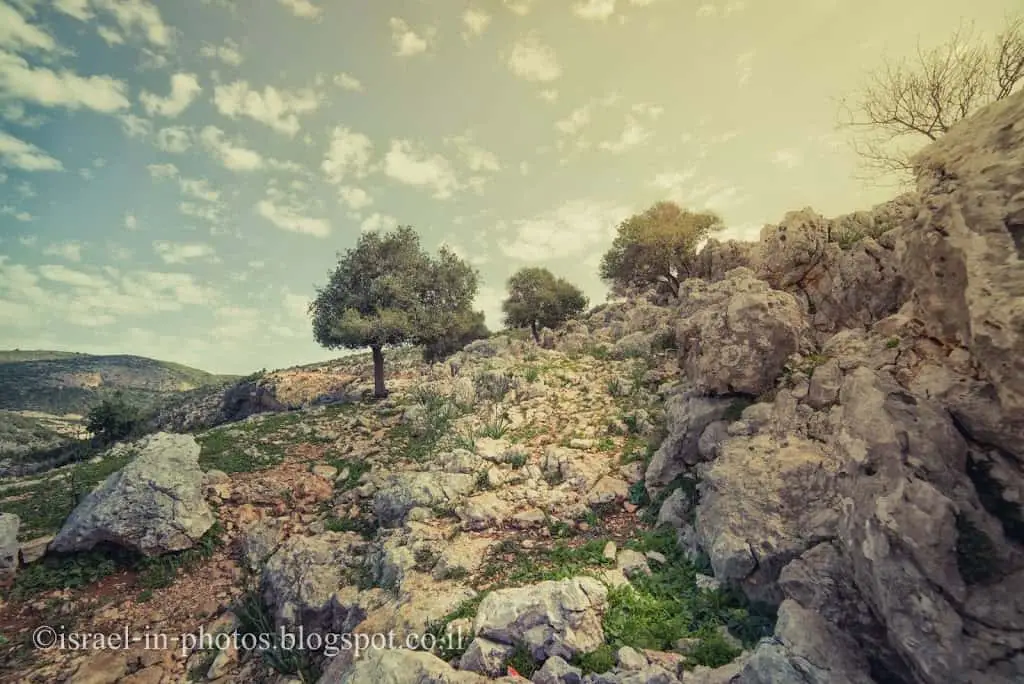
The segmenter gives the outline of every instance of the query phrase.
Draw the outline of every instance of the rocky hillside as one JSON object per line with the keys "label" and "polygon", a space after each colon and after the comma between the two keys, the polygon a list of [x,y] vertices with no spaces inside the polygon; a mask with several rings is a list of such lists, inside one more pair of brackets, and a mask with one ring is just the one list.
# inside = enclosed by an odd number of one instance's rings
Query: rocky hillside
{"label": "rocky hillside", "polygon": [[[0,622],[4,671],[23,682],[448,682],[788,684],[1010,684],[1024,679],[1024,245],[1024,93],[981,111],[920,155],[919,191],[867,212],[829,220],[805,209],[764,228],[759,243],[712,243],[703,251],[704,277],[685,282],[678,301],[643,296],[604,306],[533,343],[505,335],[474,342],[445,363],[426,368],[412,350],[388,356],[390,398],[376,402],[361,398],[373,371],[367,355],[289,371],[234,388],[248,418],[230,423],[225,397],[175,414],[198,434],[162,432],[83,464],[3,485],[0,502],[0,569],[9,577]],[[168,647],[73,651],[31,648],[33,629],[50,624],[173,638]],[[200,645],[198,634],[226,636]],[[391,647],[364,648],[371,637]],[[288,643],[302,633],[308,649]]]}
{"label": "rocky hillside", "polygon": [[228,376],[219,376],[177,364],[129,355],[95,355],[42,351],[0,351],[0,409],[14,411],[36,411],[51,414],[85,414],[105,394],[119,389],[133,403],[145,408],[155,406],[170,395],[204,386],[222,384],[232,378]]}

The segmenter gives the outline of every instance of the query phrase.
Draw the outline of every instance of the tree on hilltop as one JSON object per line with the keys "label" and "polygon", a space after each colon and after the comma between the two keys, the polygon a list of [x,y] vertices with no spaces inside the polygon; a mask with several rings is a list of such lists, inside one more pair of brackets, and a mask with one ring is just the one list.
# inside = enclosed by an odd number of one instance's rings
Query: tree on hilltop
{"label": "tree on hilltop", "polygon": [[444,246],[436,258],[422,251],[418,234],[409,226],[399,226],[395,231],[384,234],[368,233],[361,236],[355,247],[342,254],[325,287],[317,289],[317,297],[310,305],[315,340],[327,349],[371,347],[374,366],[374,397],[386,397],[383,347],[405,344],[430,345],[457,334],[475,321],[471,306],[478,284],[478,273]]}
{"label": "tree on hilltop", "polygon": [[912,156],[922,145],[940,138],[955,124],[983,106],[1008,97],[1024,82],[1024,16],[1008,19],[1005,29],[988,43],[976,40],[972,28],[961,27],[944,43],[927,51],[919,46],[914,56],[908,59],[885,61],[880,68],[868,74],[865,82],[852,98],[840,101],[839,128],[853,131],[852,146],[867,170],[866,178],[874,178],[879,173],[894,173],[904,182],[912,177]]}
{"label": "tree on hilltop", "polygon": [[697,247],[715,232],[725,227],[720,217],[712,212],[692,212],[682,208],[673,202],[663,201],[657,203],[642,213],[629,217],[620,224],[611,248],[602,258],[599,271],[600,277],[620,293],[631,288],[645,289],[652,286],[667,288],[673,296],[678,296],[680,282],[698,273]]}
{"label": "tree on hilltop", "polygon": [[511,328],[529,328],[536,342],[539,342],[539,330],[544,327],[554,328],[563,323],[572,316],[581,313],[587,306],[588,300],[580,289],[565,279],[557,278],[546,268],[532,267],[519,270],[508,281],[509,297],[502,303],[502,309],[505,316],[505,325]]}

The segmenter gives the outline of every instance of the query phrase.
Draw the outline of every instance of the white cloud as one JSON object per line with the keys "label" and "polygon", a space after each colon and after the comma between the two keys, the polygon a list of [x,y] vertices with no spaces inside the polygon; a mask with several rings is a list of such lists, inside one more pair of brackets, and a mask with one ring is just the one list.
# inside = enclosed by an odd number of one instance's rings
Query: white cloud
{"label": "white cloud", "polygon": [[153,249],[166,264],[181,264],[193,260],[200,259],[217,262],[216,253],[212,246],[202,243],[177,243],[166,241],[153,241]]}
{"label": "white cloud", "polygon": [[683,171],[672,171],[662,172],[656,175],[651,184],[655,187],[665,190],[671,190],[681,186],[696,176],[697,172],[696,168],[690,168]]}
{"label": "white cloud", "polygon": [[567,135],[577,135],[584,127],[590,123],[592,115],[592,105],[588,103],[579,107],[571,112],[566,118],[556,122],[555,126],[558,131]]}
{"label": "white cloud", "polygon": [[561,68],[554,50],[548,46],[543,44],[536,35],[531,34],[516,42],[513,46],[508,58],[508,66],[515,75],[525,80],[535,82],[549,82],[558,79],[561,74]]}
{"label": "white cloud", "polygon": [[348,73],[343,72],[336,75],[333,79],[335,84],[345,90],[356,92],[364,92],[364,87],[361,81]]}
{"label": "white cloud", "polygon": [[58,46],[52,36],[42,29],[29,23],[15,8],[0,1],[0,47],[23,50],[28,49],[47,51],[53,51]]}
{"label": "white cloud", "polygon": [[233,171],[253,171],[264,167],[265,163],[262,157],[259,153],[227,140],[224,131],[213,126],[207,126],[201,131],[200,138],[211,154],[226,168]]}
{"label": "white cloud", "polygon": [[130,231],[135,231],[140,229],[139,223],[136,215],[132,212],[126,212],[124,218],[124,228]]}
{"label": "white cloud", "polygon": [[190,129],[183,127],[168,127],[160,130],[157,134],[157,147],[163,151],[173,154],[180,154],[188,150],[192,144]]}
{"label": "white cloud", "polygon": [[146,137],[152,132],[152,123],[147,119],[129,113],[119,116],[125,133],[129,138]]}
{"label": "white cloud", "polygon": [[313,90],[307,89],[293,91],[279,90],[271,86],[265,87],[262,92],[251,89],[247,81],[238,81],[228,85],[219,85],[215,87],[214,102],[219,112],[228,117],[234,119],[245,116],[264,124],[279,132],[293,136],[300,130],[298,116],[315,111],[320,106],[320,99]]}
{"label": "white cloud", "polygon": [[314,4],[308,0],[279,0],[279,3],[289,9],[297,17],[309,19],[317,19],[322,13],[322,8]]}
{"label": "white cloud", "polygon": [[0,165],[25,171],[60,171],[64,168],[62,163],[40,148],[0,130]]}
{"label": "white cloud", "polygon": [[177,167],[173,164],[167,163],[169,164],[153,164],[146,166],[152,178],[157,180],[178,177],[179,171]]}
{"label": "white cloud", "polygon": [[189,201],[181,201],[178,206],[179,211],[184,215],[193,218],[199,219],[210,223],[215,227],[219,226],[224,220],[224,212],[223,207],[219,204],[200,203]]}
{"label": "white cloud", "polygon": [[503,2],[508,9],[517,15],[524,16],[530,12],[536,0],[503,0]]}
{"label": "white cloud", "polygon": [[372,204],[373,201],[366,191],[361,188],[353,186],[342,186],[339,190],[340,201],[353,211],[358,211]]}
{"label": "white cloud", "polygon": [[210,186],[208,181],[204,179],[198,179],[180,178],[179,185],[182,192],[186,196],[208,202],[216,202],[220,200],[221,193]]}
{"label": "white cloud", "polygon": [[92,0],[92,4],[97,8],[111,14],[122,30],[128,34],[138,29],[151,44],[163,48],[169,47],[172,40],[172,29],[164,23],[157,7],[151,0]]}
{"label": "white cloud", "polygon": [[803,161],[803,157],[799,150],[790,148],[777,150],[774,154],[772,160],[773,164],[790,169],[796,168],[801,165]]}
{"label": "white cloud", "polygon": [[48,107],[63,107],[71,110],[88,109],[104,113],[112,113],[128,108],[130,104],[126,96],[127,87],[124,82],[108,76],[95,76],[83,77],[66,70],[57,72],[45,67],[32,68],[27,61],[16,55],[0,50],[0,94]]}
{"label": "white cloud", "polygon": [[19,210],[15,207],[10,205],[0,205],[0,215],[9,216],[20,222],[30,222],[37,218],[28,212]]}
{"label": "white cloud", "polygon": [[165,97],[144,90],[138,97],[146,114],[152,116],[160,116],[172,119],[188,109],[188,105],[194,102],[203,90],[199,83],[199,78],[194,74],[174,74],[171,78],[171,93]]}
{"label": "white cloud", "polygon": [[737,84],[741,87],[746,85],[749,81],[752,75],[753,68],[752,64],[755,53],[754,51],[748,51],[741,54],[736,57]]}
{"label": "white cloud", "polygon": [[466,9],[462,16],[462,20],[464,28],[463,35],[464,39],[469,40],[474,37],[481,35],[487,28],[491,21],[491,16],[483,10],[471,7]]}
{"label": "white cloud", "polygon": [[656,175],[651,184],[665,191],[667,195],[666,199],[673,201],[683,206],[698,210],[711,210],[722,213],[743,203],[748,199],[737,186],[713,179],[703,181],[695,185],[689,183],[697,175],[696,169],[692,168],[681,172],[666,172]]}
{"label": "white cloud", "polygon": [[407,185],[432,188],[436,199],[449,199],[459,187],[459,183],[451,164],[445,157],[439,154],[429,154],[407,140],[392,140],[390,149],[384,159],[384,173],[389,177]]}
{"label": "white cloud", "polygon": [[742,11],[746,8],[746,4],[745,0],[716,0],[713,2],[706,2],[698,6],[695,13],[699,17],[720,17],[725,18]]}
{"label": "white cloud", "polygon": [[558,97],[558,90],[554,89],[546,89],[540,91],[539,94],[540,98],[548,102],[553,102],[557,101]]}
{"label": "white cloud", "polygon": [[360,223],[360,231],[364,233],[369,232],[376,232],[382,230],[388,230],[397,226],[397,219],[390,215],[379,213],[374,213]]}
{"label": "white cloud", "polygon": [[459,152],[465,164],[470,171],[477,172],[487,171],[496,172],[501,170],[501,164],[494,153],[477,145],[469,135],[450,137],[447,142],[455,146]]}
{"label": "white cloud", "polygon": [[80,262],[83,245],[76,241],[69,241],[60,243],[52,243],[45,247],[43,251],[45,255],[60,257],[69,261]]}
{"label": "white cloud", "polygon": [[206,58],[216,59],[230,66],[238,66],[242,64],[244,59],[239,49],[238,43],[227,37],[221,45],[205,44],[200,49],[200,55]]}
{"label": "white cloud", "polygon": [[373,145],[371,141],[366,135],[352,131],[345,127],[336,127],[332,132],[329,146],[320,168],[332,182],[339,183],[351,174],[361,178],[367,174],[372,152]]}
{"label": "white cloud", "polygon": [[637,120],[632,116],[628,116],[625,128],[617,139],[609,141],[602,141],[599,145],[600,149],[616,154],[622,153],[639,146],[649,140],[652,134]]}
{"label": "white cloud", "polygon": [[92,11],[89,7],[89,0],[55,0],[54,7],[59,11],[83,22],[89,20],[93,15]]}
{"label": "white cloud", "polygon": [[615,13],[616,0],[583,0],[573,5],[573,12],[579,17],[588,20],[605,21]]}
{"label": "white cloud", "polygon": [[405,20],[393,16],[388,22],[392,32],[392,40],[394,51],[393,55],[403,57],[421,54],[427,51],[436,33],[435,29],[429,27],[422,35],[413,31]]}
{"label": "white cloud", "polygon": [[277,204],[274,200],[265,199],[258,202],[256,208],[258,213],[279,228],[286,231],[310,235],[323,238],[330,234],[330,226],[326,220],[304,216],[300,210],[293,206]]}
{"label": "white cloud", "polygon": [[107,26],[99,25],[96,30],[100,38],[109,45],[120,45],[125,43],[125,39],[117,30]]}
{"label": "white cloud", "polygon": [[632,212],[625,206],[588,200],[574,200],[566,203],[554,210],[530,219],[515,221],[510,225],[501,223],[499,229],[513,228],[516,236],[510,241],[499,241],[500,248],[507,257],[523,261],[543,261],[574,256],[611,241],[615,234],[617,225]]}

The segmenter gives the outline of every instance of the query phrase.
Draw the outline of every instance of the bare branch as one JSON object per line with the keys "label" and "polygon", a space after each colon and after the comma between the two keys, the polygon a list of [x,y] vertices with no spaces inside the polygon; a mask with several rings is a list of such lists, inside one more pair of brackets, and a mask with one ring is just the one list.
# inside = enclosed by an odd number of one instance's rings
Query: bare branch
{"label": "bare branch", "polygon": [[1006,29],[990,45],[977,41],[972,26],[961,26],[946,42],[926,50],[919,44],[913,57],[895,61],[885,60],[880,68],[870,73],[851,103],[845,99],[840,102],[839,126],[856,132],[853,148],[868,169],[910,178],[913,169],[908,152],[915,140],[925,142],[937,140],[958,122],[985,105],[1009,96],[1024,79],[1024,16],[1008,20]]}

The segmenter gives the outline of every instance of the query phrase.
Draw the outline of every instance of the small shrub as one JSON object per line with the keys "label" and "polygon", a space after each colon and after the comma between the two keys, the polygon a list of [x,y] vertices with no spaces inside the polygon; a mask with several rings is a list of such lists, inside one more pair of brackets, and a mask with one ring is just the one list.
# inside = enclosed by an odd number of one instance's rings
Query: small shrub
{"label": "small shrub", "polygon": [[523,376],[527,383],[532,383],[537,381],[540,375],[540,369],[537,367],[532,365],[527,367],[524,371]]}
{"label": "small shrub", "polygon": [[900,343],[900,337],[893,337],[888,339],[886,343],[886,348],[890,349],[897,348]]}
{"label": "small shrub", "polygon": [[617,663],[616,652],[614,648],[607,644],[604,644],[596,650],[592,652],[577,655],[573,664],[581,670],[585,674],[598,674],[608,672],[614,669]]}
{"label": "small shrub", "polygon": [[507,462],[514,471],[522,468],[527,464],[527,455],[520,452],[514,452],[507,456]]}
{"label": "small shrub", "polygon": [[141,429],[141,415],[139,411],[127,403],[121,393],[117,391],[112,398],[102,400],[99,405],[90,410],[87,416],[86,427],[100,443],[107,445],[132,437],[140,433]]}
{"label": "small shrub", "polygon": [[[232,610],[238,618],[238,635],[254,635],[257,643],[261,641],[259,655],[265,663],[279,673],[285,675],[296,675],[304,682],[316,682],[322,674],[311,652],[304,649],[287,648],[282,642],[280,630],[276,629],[274,618],[258,591],[253,590],[243,594]],[[270,647],[262,648],[268,639]]]}
{"label": "small shrub", "polygon": [[473,382],[477,395],[481,400],[486,401],[499,402],[515,387],[515,380],[513,375],[509,373],[502,373],[491,371],[482,371],[475,376]]}

